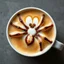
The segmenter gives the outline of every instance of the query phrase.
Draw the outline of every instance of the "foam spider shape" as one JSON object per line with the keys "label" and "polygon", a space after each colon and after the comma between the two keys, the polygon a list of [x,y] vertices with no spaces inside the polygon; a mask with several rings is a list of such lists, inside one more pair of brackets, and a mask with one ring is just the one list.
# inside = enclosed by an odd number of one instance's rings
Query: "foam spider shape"
{"label": "foam spider shape", "polygon": [[25,32],[13,32],[8,35],[11,37],[13,37],[18,38],[23,36],[26,35],[25,40],[25,41],[28,46],[34,43],[35,38],[38,40],[40,48],[40,51],[44,50],[42,48],[42,38],[43,38],[49,42],[51,43],[53,42],[46,37],[47,36],[43,37],[39,34],[41,31],[47,31],[53,27],[53,24],[52,24],[48,26],[43,27],[43,25],[41,28],[41,26],[44,22],[45,17],[44,13],[41,17],[41,19],[39,23],[38,22],[38,18],[37,17],[33,18],[33,21],[32,18],[29,16],[27,16],[26,18],[26,22],[25,24],[23,20],[22,19],[22,18],[20,14],[18,14],[18,18],[21,23],[22,23],[25,28],[23,28],[19,26],[18,26],[12,22],[11,21],[11,25],[15,27],[24,31]]}

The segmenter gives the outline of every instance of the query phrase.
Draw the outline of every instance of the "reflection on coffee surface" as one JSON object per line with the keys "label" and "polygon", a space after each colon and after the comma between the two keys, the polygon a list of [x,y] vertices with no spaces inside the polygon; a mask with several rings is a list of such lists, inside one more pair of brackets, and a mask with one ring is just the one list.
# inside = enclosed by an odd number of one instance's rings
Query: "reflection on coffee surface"
{"label": "reflection on coffee surface", "polygon": [[53,23],[51,19],[48,15],[43,12],[39,10],[33,9],[26,9],[28,10],[24,10],[15,15],[11,21],[8,28],[8,32],[9,38],[12,44],[16,49],[17,50],[21,53],[22,53],[26,54],[24,53],[29,54],[35,54],[35,53],[43,51],[49,44],[50,46],[52,42],[53,44],[54,39],[55,40],[54,27]]}

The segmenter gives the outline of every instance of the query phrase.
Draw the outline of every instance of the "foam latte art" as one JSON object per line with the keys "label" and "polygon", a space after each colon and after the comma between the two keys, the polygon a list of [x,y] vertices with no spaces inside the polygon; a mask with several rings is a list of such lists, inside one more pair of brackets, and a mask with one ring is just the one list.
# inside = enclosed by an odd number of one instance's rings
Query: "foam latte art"
{"label": "foam latte art", "polygon": [[19,12],[11,22],[8,31],[9,29],[9,36],[10,40],[15,48],[21,52],[25,52],[25,51],[30,54],[32,53],[36,53],[42,51],[49,45],[53,42],[55,38],[54,33],[54,26],[50,18],[44,13],[42,11],[34,10],[31,11],[30,9],[28,13],[28,11],[25,11],[25,14],[21,12],[20,14]]}

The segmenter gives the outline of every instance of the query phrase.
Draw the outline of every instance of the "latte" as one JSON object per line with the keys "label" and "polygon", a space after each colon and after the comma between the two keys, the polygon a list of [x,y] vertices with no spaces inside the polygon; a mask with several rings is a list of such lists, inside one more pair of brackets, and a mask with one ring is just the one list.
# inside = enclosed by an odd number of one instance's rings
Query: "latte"
{"label": "latte", "polygon": [[54,25],[50,17],[45,13],[39,10],[33,9],[26,9],[28,10],[24,10],[15,15],[12,19],[9,25],[8,30],[9,40],[10,38],[11,43],[15,48],[17,50],[21,53],[27,54],[31,54],[29,55],[33,54],[43,51],[47,46],[51,45],[51,42],[52,44],[55,39],[54,29]]}

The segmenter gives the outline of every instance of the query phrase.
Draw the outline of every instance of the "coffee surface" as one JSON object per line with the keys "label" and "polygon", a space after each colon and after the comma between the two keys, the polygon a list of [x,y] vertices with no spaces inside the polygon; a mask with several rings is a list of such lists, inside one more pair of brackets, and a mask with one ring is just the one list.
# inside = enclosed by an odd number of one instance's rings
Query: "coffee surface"
{"label": "coffee surface", "polygon": [[[20,16],[25,24],[29,27],[29,30],[28,28],[26,32],[28,33],[22,35],[20,34],[25,32],[25,31],[16,27],[12,25],[11,24],[10,22],[8,29],[8,34],[12,35],[11,36],[10,35],[9,38],[10,40],[12,45],[16,48],[16,51],[17,49],[20,53],[29,54],[34,54],[38,52],[39,52],[43,51],[43,49],[44,49],[49,45],[52,43],[53,43],[54,39],[55,40],[54,27],[53,23],[49,16],[47,15],[43,12],[38,10],[32,9],[30,9],[26,10],[19,12]],[[26,27],[21,23],[19,19],[18,15],[19,14],[15,15],[11,21],[14,25],[19,26],[25,29]],[[43,17],[42,19],[44,18],[43,22],[40,27],[39,30],[41,29],[43,29],[39,32],[36,31],[39,31],[34,29],[39,25],[39,23],[42,21],[41,18],[44,13],[45,17],[46,18]],[[28,43],[29,44],[30,42],[31,44],[29,45],[27,45],[25,39],[26,41],[26,37],[27,37]],[[33,43],[32,43],[31,42],[31,38],[33,40],[32,38],[34,38],[34,40]],[[13,35],[16,34],[18,34],[16,36],[12,36]],[[42,50],[40,51],[40,45],[42,49]],[[29,24],[32,22],[32,23],[30,26]],[[34,28],[34,23],[36,25]],[[40,38],[38,35],[38,34],[41,36]],[[35,35],[35,36],[32,37],[32,35]],[[37,33],[37,37],[35,34]],[[29,35],[29,36],[26,35],[30,34]],[[51,29],[50,27],[51,25]],[[40,43],[41,41],[41,45]]]}

